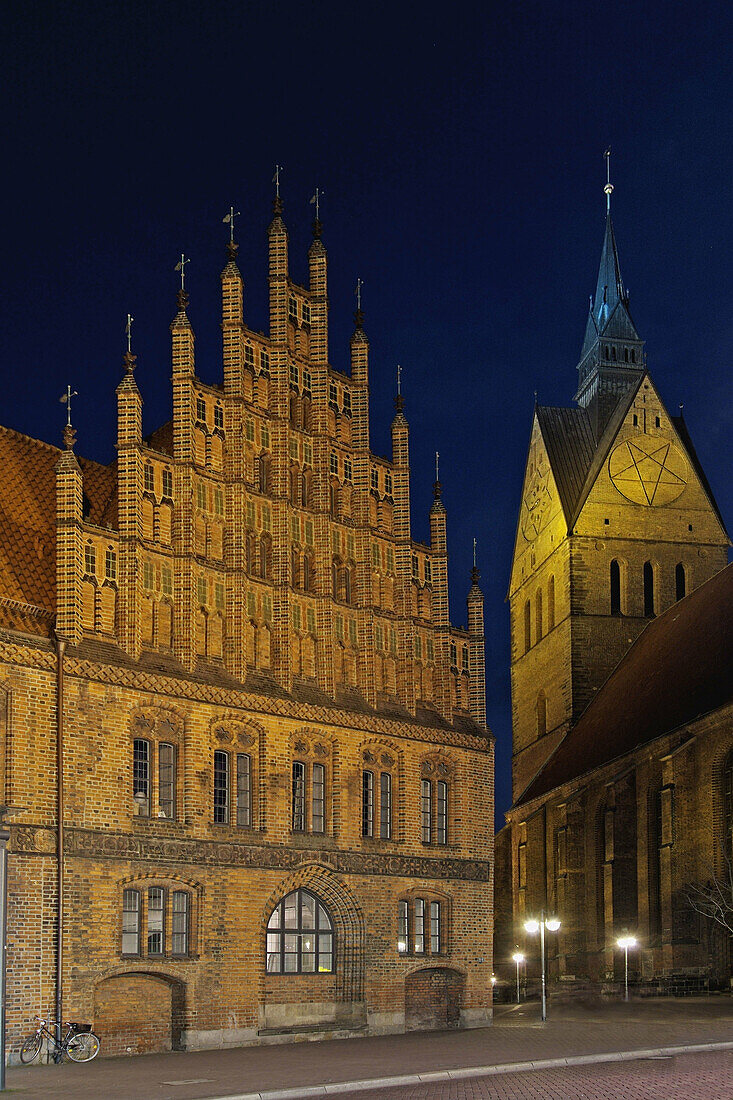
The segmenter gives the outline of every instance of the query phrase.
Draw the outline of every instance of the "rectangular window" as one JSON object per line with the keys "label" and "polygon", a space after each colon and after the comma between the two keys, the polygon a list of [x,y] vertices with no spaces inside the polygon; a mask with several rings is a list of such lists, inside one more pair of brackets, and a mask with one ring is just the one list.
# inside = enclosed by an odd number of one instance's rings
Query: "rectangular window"
{"label": "rectangular window", "polygon": [[317,763],[312,765],[312,831],[315,833],[323,833],[325,826],[325,766]]}
{"label": "rectangular window", "polygon": [[453,668],[457,667],[457,646],[455,642],[451,640],[450,647],[450,663]]}
{"label": "rectangular window", "polygon": [[408,903],[407,901],[400,901],[398,905],[398,953],[407,953],[409,949]]}
{"label": "rectangular window", "polygon": [[447,844],[448,801],[448,786],[446,782],[438,780],[437,785],[437,801],[436,824],[436,842],[443,845]]}
{"label": "rectangular window", "polygon": [[94,545],[88,542],[85,546],[85,573],[92,576],[96,575],[96,553]]}
{"label": "rectangular window", "polygon": [[297,365],[291,363],[290,368],[290,383],[296,387],[299,385],[299,370]]}
{"label": "rectangular window", "polygon": [[426,908],[424,899],[416,898],[414,904],[413,950],[417,954],[421,954],[425,953],[425,910]]}
{"label": "rectangular window", "polygon": [[172,897],[171,953],[175,956],[184,956],[188,954],[189,926],[189,893],[185,891],[174,891]]}
{"label": "rectangular window", "polygon": [[237,826],[248,827],[252,825],[252,791],[251,758],[248,754],[238,753],[237,759]]}
{"label": "rectangular window", "polygon": [[246,365],[253,367],[254,365],[254,349],[251,344],[247,343],[244,347],[244,360]]}
{"label": "rectangular window", "polygon": [[303,375],[303,388],[305,393],[310,393],[312,386],[312,377],[310,371],[304,368]]}
{"label": "rectangular window", "polygon": [[197,592],[198,602],[200,606],[206,606],[207,602],[207,582],[205,577],[199,577],[197,583]]}
{"label": "rectangular window", "polygon": [[345,458],[344,463],[344,480],[350,484],[353,480],[353,468],[351,460]]}
{"label": "rectangular window", "polygon": [[223,610],[225,606],[225,588],[223,582],[216,582],[215,587],[215,606],[217,610]]}
{"label": "rectangular window", "polygon": [[249,529],[254,529],[255,524],[254,502],[249,499],[246,503],[246,524]]}
{"label": "rectangular window", "polygon": [[309,303],[303,301],[302,306],[302,319],[304,324],[310,324],[311,320],[311,308]]}
{"label": "rectangular window", "polygon": [[427,658],[430,662],[434,660],[434,645],[432,637],[428,636],[426,643],[426,650]]}
{"label": "rectangular window", "polygon": [[331,453],[330,458],[330,473],[335,476],[338,476],[338,457],[335,453]]}
{"label": "rectangular window", "polygon": [[425,559],[424,564],[424,578],[426,584],[432,584],[432,569],[431,562],[427,559]]}
{"label": "rectangular window", "polygon": [[374,818],[374,773],[368,770],[364,770],[362,777],[362,835],[368,837],[373,836]]}
{"label": "rectangular window", "polygon": [[152,465],[147,462],[144,467],[144,489],[151,492],[154,491],[154,469]]}
{"label": "rectangular window", "polygon": [[413,554],[411,561],[412,571],[412,575],[413,579],[419,579],[419,560],[417,555]]}
{"label": "rectangular window", "polygon": [[143,561],[143,588],[150,592],[153,588],[154,578],[152,561]]}
{"label": "rectangular window", "polygon": [[420,635],[416,635],[414,639],[414,652],[415,656],[418,660],[422,660],[422,639]]}
{"label": "rectangular window", "polygon": [[105,565],[106,578],[112,581],[116,581],[117,575],[117,555],[115,551],[110,548],[106,550]]}
{"label": "rectangular window", "polygon": [[333,383],[329,383],[329,403],[332,407],[337,408],[338,406],[338,395],[337,386]]}
{"label": "rectangular window", "polygon": [[462,649],[462,671],[467,672],[469,671],[469,653],[468,649],[465,645]]}
{"label": "rectangular window", "polygon": [[351,399],[351,392],[345,389],[343,392],[343,409],[345,414],[350,415],[352,410]]}
{"label": "rectangular window", "polygon": [[305,441],[303,447],[304,459],[305,465],[312,465],[313,460],[312,445],[310,442]]}
{"label": "rectangular window", "polygon": [[350,644],[355,647],[357,643],[357,625],[355,619],[350,619],[348,622],[348,631]]}
{"label": "rectangular window", "polygon": [[138,816],[150,816],[150,743],[143,739],[135,739],[133,745],[133,796]]}
{"label": "rectangular window", "polygon": [[224,415],[222,406],[217,404],[214,408],[214,424],[216,428],[223,429],[224,425]]}
{"label": "rectangular window", "polygon": [[125,889],[123,893],[122,938],[122,955],[140,955],[140,891],[133,889]]}
{"label": "rectangular window", "polygon": [[217,486],[214,490],[214,511],[216,515],[223,516],[224,514],[224,493],[222,488]]}
{"label": "rectangular window", "polygon": [[213,818],[215,824],[229,824],[229,756],[226,752],[216,750],[214,754],[213,785]]}
{"label": "rectangular window", "polygon": [[264,532],[271,532],[271,511],[269,506],[263,503],[262,510],[262,527]]}
{"label": "rectangular window", "polygon": [[269,372],[270,364],[270,360],[269,353],[266,349],[262,348],[260,351],[260,367],[261,371],[265,373]]}
{"label": "rectangular window", "polygon": [[306,545],[312,546],[314,542],[314,535],[313,522],[310,520],[305,520],[305,539]]}
{"label": "rectangular window", "polygon": [[391,839],[392,833],[392,777],[390,773],[386,772],[382,772],[380,776],[380,839]]}
{"label": "rectangular window", "polygon": [[164,933],[165,891],[160,887],[151,887],[148,891],[147,931],[148,935],[147,952],[149,956],[159,956],[163,954]]}
{"label": "rectangular window", "polygon": [[432,840],[432,784],[430,780],[423,779],[421,782],[421,838],[423,843],[429,844]]}
{"label": "rectangular window", "polygon": [[196,403],[196,412],[197,420],[202,422],[206,422],[206,405],[204,400],[200,398],[197,398]]}
{"label": "rectangular window", "polygon": [[306,827],[306,804],[305,800],[306,768],[305,764],[299,761],[294,761],[292,771],[292,825],[293,831],[304,832]]}
{"label": "rectangular window", "polygon": [[371,468],[370,480],[371,488],[378,491],[379,487],[379,474],[376,468]]}
{"label": "rectangular window", "polygon": [[263,423],[260,428],[260,434],[261,444],[263,448],[269,448],[270,442],[270,437],[269,428],[267,424]]}
{"label": "rectangular window", "polygon": [[254,422],[252,418],[247,418],[245,425],[245,434],[247,441],[252,442],[254,441]]}
{"label": "rectangular window", "polygon": [[431,954],[440,954],[441,950],[441,927],[440,902],[434,901],[430,901],[430,948]]}
{"label": "rectangular window", "polygon": [[316,621],[315,610],[312,606],[308,606],[306,610],[306,620],[308,633],[315,636],[316,632]]}
{"label": "rectangular window", "polygon": [[202,511],[205,511],[207,507],[207,496],[205,484],[199,482],[197,485],[197,508]]}
{"label": "rectangular window", "polygon": [[294,604],[292,610],[292,615],[293,629],[300,632],[302,619],[301,618],[301,608],[299,604]]}
{"label": "rectangular window", "polygon": [[393,480],[391,472],[385,472],[385,491],[386,495],[391,497],[393,494]]}
{"label": "rectangular window", "polygon": [[384,631],[383,626],[380,622],[375,625],[375,644],[378,651],[382,652],[384,648]]}
{"label": "rectangular window", "polygon": [[262,595],[262,601],[263,617],[266,622],[271,622],[272,618],[272,598],[268,595]]}
{"label": "rectangular window", "polygon": [[396,632],[395,628],[390,627],[390,652],[395,655],[397,651],[397,639]]}
{"label": "rectangular window", "polygon": [[394,550],[392,546],[387,546],[386,555],[386,566],[389,573],[394,572]]}
{"label": "rectangular window", "polygon": [[298,313],[297,308],[297,302],[295,298],[290,297],[288,301],[288,315],[290,320],[297,322]]}
{"label": "rectangular window", "polygon": [[173,744],[161,742],[158,747],[158,816],[171,819],[175,818],[176,798],[176,748]]}
{"label": "rectangular window", "polygon": [[344,636],[343,625],[343,618],[340,614],[336,614],[334,624],[334,630],[335,636],[338,641],[343,641]]}
{"label": "rectangular window", "polygon": [[163,595],[171,596],[173,591],[172,574],[171,568],[167,566],[163,566],[161,570],[161,590]]}
{"label": "rectangular window", "polygon": [[162,478],[163,496],[167,498],[172,498],[173,494],[173,478],[172,471],[164,468]]}

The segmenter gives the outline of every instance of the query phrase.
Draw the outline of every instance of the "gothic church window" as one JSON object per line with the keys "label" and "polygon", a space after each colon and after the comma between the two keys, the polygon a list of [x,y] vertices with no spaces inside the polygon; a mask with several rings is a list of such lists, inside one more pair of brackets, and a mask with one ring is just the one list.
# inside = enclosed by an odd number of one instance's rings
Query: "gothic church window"
{"label": "gothic church window", "polygon": [[535,596],[536,639],[537,643],[542,639],[543,631],[543,609],[542,590],[538,589]]}
{"label": "gothic church window", "polygon": [[646,561],[643,567],[643,588],[644,610],[644,616],[650,618],[655,616],[654,570],[651,561]]}
{"label": "gothic church window", "polygon": [[526,600],[524,608],[524,638],[525,652],[528,652],[531,647],[531,604],[529,600]]}
{"label": "gothic church window", "polygon": [[555,578],[554,575],[549,578],[548,584],[547,607],[547,627],[548,631],[553,630],[555,625]]}
{"label": "gothic church window", "polygon": [[675,570],[675,584],[676,600],[678,601],[684,598],[686,594],[686,572],[683,563],[677,563]]}
{"label": "gothic church window", "polygon": [[618,561],[614,559],[610,564],[610,611],[611,615],[621,615],[621,579],[620,566]]}
{"label": "gothic church window", "polygon": [[332,921],[326,909],[318,898],[308,890],[299,889],[286,896],[274,909],[267,926],[266,953],[266,969],[269,974],[310,973],[332,973],[334,938]]}

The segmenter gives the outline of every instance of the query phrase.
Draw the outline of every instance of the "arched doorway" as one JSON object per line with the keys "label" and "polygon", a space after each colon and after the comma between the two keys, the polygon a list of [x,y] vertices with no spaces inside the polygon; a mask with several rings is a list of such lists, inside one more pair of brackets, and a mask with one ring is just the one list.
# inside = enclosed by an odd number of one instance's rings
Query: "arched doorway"
{"label": "arched doorway", "polygon": [[143,972],[128,972],[105,978],[96,986],[94,1009],[94,1030],[102,1040],[102,1051],[105,1056],[162,1052],[181,1049],[181,1032],[183,1024],[184,998],[184,984],[166,976]]}
{"label": "arched doorway", "polygon": [[440,967],[421,969],[407,976],[405,987],[405,1030],[436,1030],[460,1027],[460,1010],[464,1000],[465,978],[461,973],[451,969]]}

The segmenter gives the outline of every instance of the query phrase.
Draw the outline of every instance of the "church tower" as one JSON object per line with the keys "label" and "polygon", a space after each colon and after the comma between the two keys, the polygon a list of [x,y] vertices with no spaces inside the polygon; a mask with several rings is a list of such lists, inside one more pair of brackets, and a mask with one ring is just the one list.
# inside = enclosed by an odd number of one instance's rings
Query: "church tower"
{"label": "church tower", "polygon": [[578,369],[576,408],[535,406],[514,551],[510,585],[512,710],[513,714],[513,797],[518,798],[648,622],[726,565],[729,538],[681,415],[670,416],[647,370],[643,343],[630,313],[629,297],[623,285],[610,205],[612,186],[608,181],[605,232],[595,294],[592,299]]}

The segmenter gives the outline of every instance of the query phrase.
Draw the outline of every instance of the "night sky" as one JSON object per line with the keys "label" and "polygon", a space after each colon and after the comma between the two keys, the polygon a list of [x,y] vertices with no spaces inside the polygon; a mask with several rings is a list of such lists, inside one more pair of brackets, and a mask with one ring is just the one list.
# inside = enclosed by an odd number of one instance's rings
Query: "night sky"
{"label": "night sky", "polygon": [[114,458],[115,388],[122,375],[125,314],[131,311],[146,434],[171,416],[169,324],[174,314],[177,258],[185,250],[199,376],[221,381],[220,281],[227,230],[221,218],[236,203],[247,322],[266,329],[266,228],[271,215],[273,165],[280,162],[292,277],[305,282],[314,187],[323,188],[323,239],[329,253],[330,359],[335,368],[347,369],[356,276],[364,280],[363,304],[371,347],[372,447],[388,454],[396,364],[400,362],[411,437],[413,537],[427,539],[435,450],[440,451],[451,559],[451,616],[465,623],[472,539],[476,537],[486,603],[488,715],[498,739],[497,806],[500,818],[509,801],[510,711],[506,590],[533,403],[571,404],[590,293],[595,284],[604,226],[604,148],[612,147],[613,211],[622,269],[651,371],[671,413],[680,403],[723,514],[731,522],[731,322],[733,21],[730,3],[465,3],[461,4],[181,3],[6,3],[2,10],[4,207],[0,296],[4,424],[60,445],[64,411],[57,401],[68,381],[79,392],[74,411],[79,453],[106,463]]}

